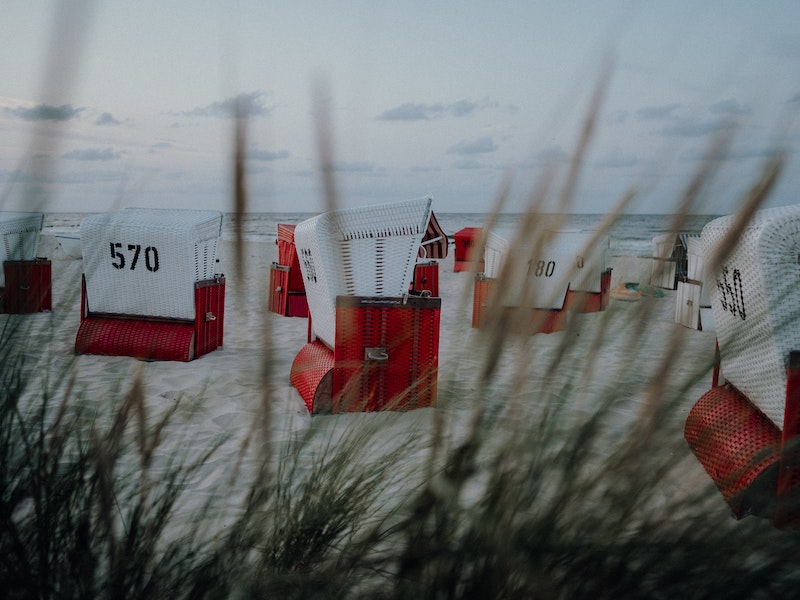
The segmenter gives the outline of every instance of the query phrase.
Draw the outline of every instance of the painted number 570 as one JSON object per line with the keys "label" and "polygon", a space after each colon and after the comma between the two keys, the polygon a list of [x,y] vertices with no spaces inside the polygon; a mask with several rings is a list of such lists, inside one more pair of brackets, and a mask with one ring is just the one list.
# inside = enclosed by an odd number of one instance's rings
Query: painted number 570
{"label": "painted number 570", "polygon": [[[113,267],[120,270],[125,269],[126,265],[126,254],[123,253],[123,244],[119,242],[110,242],[110,250]],[[151,246],[144,249],[144,258],[145,266],[148,271],[155,272],[159,270],[159,258],[157,249]],[[142,248],[140,244],[128,244],[127,249],[130,259],[129,270],[135,270],[139,261]]]}

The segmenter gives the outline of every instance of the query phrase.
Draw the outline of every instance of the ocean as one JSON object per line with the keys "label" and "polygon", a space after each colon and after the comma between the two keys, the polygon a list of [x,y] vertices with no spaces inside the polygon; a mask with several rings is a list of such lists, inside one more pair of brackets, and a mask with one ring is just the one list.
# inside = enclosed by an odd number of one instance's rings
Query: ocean
{"label": "ocean", "polygon": [[[610,252],[611,256],[652,256],[652,239],[661,234],[669,232],[674,221],[674,215],[621,215],[609,231]],[[271,212],[267,213],[246,213],[242,225],[243,236],[246,241],[258,241],[275,242],[278,223],[296,224],[310,217],[314,213]],[[482,227],[487,221],[488,215],[484,213],[436,213],[437,220],[446,233],[452,238],[453,234],[466,227]],[[90,213],[46,213],[43,234],[77,234],[81,220]],[[559,228],[571,231],[590,232],[596,230],[604,218],[603,214],[575,214],[566,216],[566,220]],[[705,224],[714,219],[717,215],[689,215],[680,233],[699,234]],[[497,229],[507,230],[519,223],[520,214],[500,214],[497,221]],[[233,239],[235,235],[233,214],[226,214],[223,220],[223,239]],[[543,218],[555,219],[557,215],[543,215]]]}

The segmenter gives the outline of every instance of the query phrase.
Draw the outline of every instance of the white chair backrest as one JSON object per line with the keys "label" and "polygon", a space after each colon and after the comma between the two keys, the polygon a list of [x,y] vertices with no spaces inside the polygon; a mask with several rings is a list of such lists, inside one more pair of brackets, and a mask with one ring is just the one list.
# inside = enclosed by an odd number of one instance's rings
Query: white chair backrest
{"label": "white chair backrest", "polygon": [[36,258],[39,236],[43,226],[44,214],[40,212],[0,212],[0,288],[5,285],[2,263],[6,261],[17,260],[32,260]]}
{"label": "white chair backrest", "polygon": [[194,283],[213,278],[215,274],[217,249],[222,223],[222,213],[215,211],[129,208],[121,211],[91,215],[82,221],[80,230],[88,304],[90,312],[161,317],[192,320],[195,316]]}
{"label": "white chair backrest", "polygon": [[[779,428],[783,427],[788,359],[790,351],[800,349],[800,205],[758,211],[739,237],[730,255],[708,278],[711,285],[715,285],[711,300],[724,377],[761,409]],[[710,260],[719,245],[732,228],[736,216],[720,217],[707,224],[702,231],[703,254]]]}
{"label": "white chair backrest", "polygon": [[[498,278],[512,251],[517,259],[514,271],[504,283],[503,302],[509,306],[521,306],[525,304],[533,308],[550,309],[562,309],[568,289],[584,292],[601,292],[601,274],[605,271],[609,240],[607,236],[602,236],[596,243],[591,245],[592,234],[566,231],[548,233],[546,239],[529,240],[519,243],[514,238],[513,232],[492,232],[487,235],[484,256],[484,276],[491,278]],[[512,242],[518,245],[512,248]]]}
{"label": "white chair backrest", "polygon": [[431,198],[421,198],[412,200],[358,208],[342,209],[321,214],[300,223],[295,228],[294,239],[304,281],[313,335],[333,348],[335,340],[335,316],[336,296],[360,296],[398,297],[408,293],[421,242],[431,214]]}

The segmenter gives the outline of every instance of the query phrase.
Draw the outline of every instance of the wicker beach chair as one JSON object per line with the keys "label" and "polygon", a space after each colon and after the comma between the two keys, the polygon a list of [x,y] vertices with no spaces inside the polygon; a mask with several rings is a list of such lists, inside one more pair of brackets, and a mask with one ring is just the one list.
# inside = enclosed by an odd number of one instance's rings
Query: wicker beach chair
{"label": "wicker beach chair", "polygon": [[215,211],[129,208],[121,211],[94,215],[85,218],[80,225],[84,266],[81,323],[76,337],[75,350],[78,354],[122,355],[151,360],[192,360],[221,346],[223,337],[225,278],[215,273],[219,237],[221,232],[222,214]]}
{"label": "wicker beach chair", "polygon": [[297,354],[292,366],[291,381],[302,397],[311,413],[414,408],[433,405],[436,395],[440,298],[409,294],[420,247],[431,216],[431,198],[334,211],[316,216],[296,226],[295,239],[306,291],[310,315],[308,344]]}
{"label": "wicker beach chair", "polygon": [[446,234],[439,223],[434,213],[431,211],[429,221],[418,252],[418,259],[415,266],[412,290],[421,294],[437,297],[439,296],[439,261],[447,257],[449,249],[449,241]]}
{"label": "wicker beach chair", "polygon": [[[800,482],[800,465],[796,452],[800,406],[800,306],[800,266],[800,205],[759,211],[736,241],[731,252],[713,274],[717,284],[711,299],[717,338],[720,370],[715,371],[712,387],[692,408],[686,421],[685,436],[695,454],[715,482],[737,518],[750,514],[773,517],[777,524],[797,526],[800,521],[797,492]],[[723,245],[733,225],[735,216],[719,218],[707,224],[702,233],[704,255],[710,257]]]}
{"label": "wicker beach chair", "polygon": [[50,259],[36,257],[39,237],[44,221],[44,214],[40,212],[0,212],[0,262],[2,266],[0,273],[0,312],[9,313],[29,313],[49,311],[52,306],[52,272]]}
{"label": "wicker beach chair", "polygon": [[278,224],[276,242],[278,249],[278,261],[271,264],[270,273],[270,292],[268,300],[270,311],[283,316],[294,317],[308,317],[308,307],[304,283],[294,240],[294,231],[296,226],[292,224]]}
{"label": "wicker beach chair", "polygon": [[[576,232],[553,232],[531,241],[521,241],[511,236],[491,231],[486,237],[484,256],[484,271],[476,275],[473,296],[472,327],[481,327],[490,306],[497,305],[506,309],[530,309],[530,333],[549,333],[566,328],[567,311],[594,312],[605,310],[608,304],[612,269],[606,267],[606,257],[609,245],[608,236],[602,236],[592,244],[593,235]],[[503,282],[502,291],[497,289],[496,283],[501,278]]]}
{"label": "wicker beach chair", "polygon": [[711,290],[715,288],[709,280],[703,248],[702,240],[699,235],[682,235],[681,238],[686,249],[686,257],[687,269],[686,276],[680,277],[677,284],[675,322],[693,329],[713,330],[713,314],[711,310]]}
{"label": "wicker beach chair", "polygon": [[480,248],[479,244],[483,235],[483,228],[479,227],[465,227],[458,231],[454,235],[454,272],[460,272],[474,270],[477,272],[483,272],[484,268],[483,257],[483,253]]}

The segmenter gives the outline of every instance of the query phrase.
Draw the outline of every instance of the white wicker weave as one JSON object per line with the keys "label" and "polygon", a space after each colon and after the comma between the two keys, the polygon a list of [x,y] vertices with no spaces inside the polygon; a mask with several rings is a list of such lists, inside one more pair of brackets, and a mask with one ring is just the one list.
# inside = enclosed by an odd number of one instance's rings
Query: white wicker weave
{"label": "white wicker weave", "polygon": [[564,231],[548,233],[540,240],[526,240],[522,243],[515,241],[513,232],[493,231],[487,235],[484,257],[484,276],[491,278],[498,278],[512,250],[516,259],[513,268],[514,272],[509,274],[503,285],[503,303],[509,306],[527,306],[544,309],[559,309],[563,307],[568,289],[581,292],[601,292],[601,274],[606,268],[606,257],[609,246],[608,236],[603,236],[594,244],[590,245],[594,235],[588,233]]}
{"label": "white wicker weave", "polygon": [[214,278],[218,241],[221,231],[222,213],[215,211],[129,208],[121,211],[92,215],[82,221],[80,229],[88,303],[91,312],[188,319],[194,319],[194,282]]}
{"label": "white wicker weave", "polygon": [[0,244],[0,288],[5,285],[2,263],[11,260],[32,260],[36,258],[39,236],[43,226],[44,214],[40,212],[0,212],[0,236],[2,240]]}
{"label": "white wicker weave", "polygon": [[335,302],[338,295],[397,297],[408,293],[421,241],[427,227],[431,212],[431,198],[419,199],[358,208],[342,209],[321,214],[296,225],[294,239],[304,282],[311,320],[312,334],[333,348],[335,337]]}
{"label": "white wicker weave", "polygon": [[[709,279],[717,284],[711,299],[724,376],[766,414],[779,428],[783,427],[788,359],[790,350],[800,350],[800,215],[800,205],[758,211],[743,232],[730,255]],[[703,255],[711,258],[715,250],[731,229],[735,215],[717,219],[707,224],[702,233]]]}

